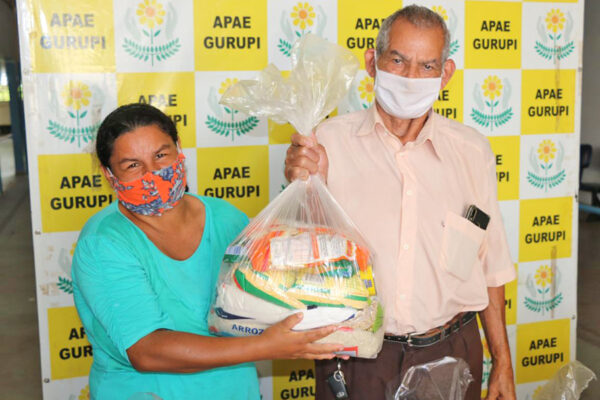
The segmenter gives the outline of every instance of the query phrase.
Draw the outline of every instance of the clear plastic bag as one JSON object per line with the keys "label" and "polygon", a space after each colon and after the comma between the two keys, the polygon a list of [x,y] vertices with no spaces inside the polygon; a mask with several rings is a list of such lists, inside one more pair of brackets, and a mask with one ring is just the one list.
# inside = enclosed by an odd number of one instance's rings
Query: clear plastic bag
{"label": "clear plastic bag", "polygon": [[441,359],[409,368],[403,377],[398,376],[387,384],[386,391],[386,400],[463,400],[469,384],[473,381],[468,365],[463,359],[450,357],[445,357]]}
{"label": "clear plastic bag", "polygon": [[582,392],[587,388],[590,381],[596,379],[596,375],[588,368],[578,361],[574,361],[559,369],[551,380],[546,383],[539,391],[533,395],[533,400],[578,400]]}
{"label": "clear plastic bag", "polygon": [[[332,196],[319,176],[312,176],[306,181],[295,180],[257,216],[229,246],[223,260],[215,301],[209,315],[209,328],[216,334],[238,336],[259,334],[269,326],[300,310],[305,314],[302,322],[296,326],[296,330],[310,329],[335,323],[343,327],[320,341],[345,344],[343,353],[359,357],[374,358],[380,350],[383,340],[383,310],[376,296],[371,253],[357,229]],[[280,122],[291,122],[300,133],[307,134],[332,110],[347,92],[358,68],[358,61],[349,51],[310,34],[296,43],[293,50],[293,66],[288,78],[284,79],[274,66],[267,67],[257,80],[240,82],[230,88],[220,101],[226,105],[255,116],[267,116]]]}
{"label": "clear plastic bag", "polygon": [[359,67],[357,58],[348,50],[312,34],[307,34],[294,44],[291,55],[292,67],[288,77],[283,77],[281,71],[271,64],[259,73],[258,79],[241,81],[227,89],[221,98],[220,103],[251,115],[259,117],[267,117],[281,124],[289,122],[303,135],[310,135],[313,128],[335,109],[341,99],[346,95]]}

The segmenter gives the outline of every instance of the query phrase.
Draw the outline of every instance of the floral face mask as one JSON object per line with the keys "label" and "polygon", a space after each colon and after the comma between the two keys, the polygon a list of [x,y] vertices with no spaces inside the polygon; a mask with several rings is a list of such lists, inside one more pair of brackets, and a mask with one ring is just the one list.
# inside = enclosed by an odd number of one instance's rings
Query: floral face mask
{"label": "floral face mask", "polygon": [[180,152],[176,160],[170,166],[154,171],[149,171],[140,178],[129,182],[122,182],[112,174],[109,168],[111,183],[117,194],[117,197],[122,205],[129,210],[138,214],[150,216],[161,216],[165,211],[173,208],[183,196],[187,182],[186,177],[184,160],[185,156]]}

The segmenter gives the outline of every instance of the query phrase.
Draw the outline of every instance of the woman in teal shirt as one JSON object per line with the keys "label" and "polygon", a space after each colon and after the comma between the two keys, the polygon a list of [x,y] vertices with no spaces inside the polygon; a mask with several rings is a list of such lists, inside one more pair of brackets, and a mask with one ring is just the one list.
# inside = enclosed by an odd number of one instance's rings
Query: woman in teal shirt
{"label": "woman in teal shirt", "polygon": [[214,399],[259,399],[258,380],[252,361],[281,358],[330,358],[344,346],[315,344],[314,341],[331,333],[336,328],[328,327],[306,332],[295,332],[290,329],[301,320],[301,315],[294,315],[268,329],[260,336],[241,338],[211,337],[206,319],[215,290],[221,259],[227,246],[249,222],[244,214],[223,200],[184,193],[186,185],[184,157],[180,149],[175,125],[165,114],[148,105],[134,104],[118,108],[106,117],[98,131],[96,150],[103,172],[120,199],[98,213],[87,222],[80,235],[74,257],[72,270],[75,304],[93,348],[94,359],[90,374],[90,392],[92,400],[135,400],[145,398],[169,400]]}

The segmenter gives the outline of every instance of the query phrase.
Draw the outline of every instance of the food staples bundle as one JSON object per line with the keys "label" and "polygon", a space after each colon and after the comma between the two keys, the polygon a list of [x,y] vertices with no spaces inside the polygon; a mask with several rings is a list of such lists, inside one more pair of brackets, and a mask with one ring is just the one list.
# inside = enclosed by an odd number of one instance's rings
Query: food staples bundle
{"label": "food staples bundle", "polygon": [[235,336],[260,334],[267,327],[298,311],[305,312],[304,320],[294,328],[298,330],[314,328],[334,323],[342,326],[340,330],[329,336],[323,341],[347,344],[343,353],[361,357],[374,357],[380,349],[382,335],[383,311],[376,297],[371,258],[368,249],[329,228],[323,226],[305,227],[292,227],[284,225],[272,225],[267,229],[251,231],[228,247],[223,260],[222,273],[217,293],[217,299],[209,317],[210,328],[215,333]]}

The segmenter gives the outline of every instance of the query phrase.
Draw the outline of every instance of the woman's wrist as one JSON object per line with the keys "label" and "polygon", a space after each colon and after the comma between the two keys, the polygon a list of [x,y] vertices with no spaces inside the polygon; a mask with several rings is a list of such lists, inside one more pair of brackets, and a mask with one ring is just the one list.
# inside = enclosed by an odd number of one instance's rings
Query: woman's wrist
{"label": "woman's wrist", "polygon": [[258,361],[272,359],[277,356],[273,352],[272,346],[269,346],[267,338],[263,335],[259,335],[255,336],[251,336],[247,337],[247,341],[244,346],[250,353],[249,355],[252,361]]}

